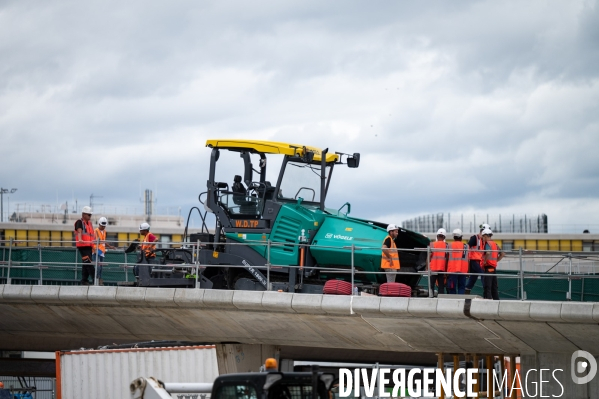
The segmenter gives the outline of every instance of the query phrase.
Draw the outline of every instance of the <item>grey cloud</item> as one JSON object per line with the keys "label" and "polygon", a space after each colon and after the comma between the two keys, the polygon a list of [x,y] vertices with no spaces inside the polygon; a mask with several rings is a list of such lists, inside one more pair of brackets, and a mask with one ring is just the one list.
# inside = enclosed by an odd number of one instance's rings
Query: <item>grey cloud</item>
{"label": "grey cloud", "polygon": [[[597,159],[597,70],[599,27],[597,2],[438,2],[426,3],[350,1],[343,3],[263,1],[258,4],[233,1],[185,2],[170,4],[147,1],[28,3],[12,1],[0,5],[0,56],[7,61],[0,65],[0,127],[5,175],[17,181],[24,201],[55,201],[55,196],[81,198],[100,191],[108,202],[135,201],[140,188],[158,188],[161,203],[190,206],[205,186],[208,151],[203,144],[208,137],[236,137],[299,142],[340,151],[364,153],[360,169],[336,171],[329,204],[355,203],[352,214],[367,217],[517,205],[532,195],[544,200],[596,198],[599,165]],[[92,160],[93,180],[73,164],[77,159]],[[379,191],[390,186],[388,197]]]}

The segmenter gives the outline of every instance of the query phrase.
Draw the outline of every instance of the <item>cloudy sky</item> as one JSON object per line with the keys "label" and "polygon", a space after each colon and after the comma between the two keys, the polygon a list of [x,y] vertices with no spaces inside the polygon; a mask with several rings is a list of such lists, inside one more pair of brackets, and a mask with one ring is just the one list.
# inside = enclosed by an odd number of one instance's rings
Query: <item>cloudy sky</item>
{"label": "cloudy sky", "polygon": [[205,188],[209,151],[204,145],[207,138],[242,138],[292,142],[363,155],[359,169],[337,169],[327,205],[337,208],[347,201],[352,202],[352,215],[395,223],[425,213],[547,213],[551,224],[599,224],[599,6],[596,1],[310,1],[109,1],[0,1],[0,186],[19,190],[10,197],[11,211],[19,204],[87,203],[92,193],[106,206],[140,206],[140,189],[154,189],[158,206],[188,209]]}

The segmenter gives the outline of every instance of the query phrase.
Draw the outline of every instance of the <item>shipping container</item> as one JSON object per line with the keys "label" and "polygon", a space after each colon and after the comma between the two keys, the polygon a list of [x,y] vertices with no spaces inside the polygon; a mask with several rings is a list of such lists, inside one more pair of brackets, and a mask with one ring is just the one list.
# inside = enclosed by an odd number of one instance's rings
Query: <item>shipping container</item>
{"label": "shipping container", "polygon": [[218,375],[218,370],[215,346],[188,346],[187,347],[143,348],[56,352],[56,399],[74,399],[89,398],[120,399],[130,397],[129,386],[132,381],[139,377],[154,377],[164,382],[201,382],[212,383]]}

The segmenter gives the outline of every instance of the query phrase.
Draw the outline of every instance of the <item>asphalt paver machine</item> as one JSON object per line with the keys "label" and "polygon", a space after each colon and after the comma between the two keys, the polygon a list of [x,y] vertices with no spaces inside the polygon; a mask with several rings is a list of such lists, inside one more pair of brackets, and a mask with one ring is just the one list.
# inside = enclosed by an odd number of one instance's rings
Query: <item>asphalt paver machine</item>
{"label": "asphalt paver machine", "polygon": [[[206,144],[211,150],[207,191],[199,196],[206,211],[212,213],[216,221],[214,232],[205,231],[190,241],[202,240],[202,248],[199,253],[199,261],[203,268],[202,278],[210,281],[211,288],[242,290],[267,290],[267,284],[271,284],[270,289],[287,292],[322,293],[324,282],[330,279],[351,279],[351,264],[355,267],[354,282],[364,291],[376,294],[378,285],[386,281],[384,275],[370,273],[380,271],[383,241],[387,235],[386,224],[350,216],[351,205],[348,201],[338,209],[327,208],[325,203],[335,168],[344,165],[350,168],[360,167],[360,153],[347,154],[309,146],[267,141],[243,140],[208,140]],[[426,252],[421,250],[429,245],[429,239],[421,234],[401,228],[395,244],[400,250],[401,271],[396,280],[416,290],[421,276],[406,274],[423,270],[426,266]],[[242,161],[237,170],[223,160],[223,152],[238,154]],[[232,174],[228,181],[219,181],[216,176],[220,167]],[[267,180],[268,168],[279,168],[268,173],[274,181]],[[280,164],[273,164],[278,156]]]}

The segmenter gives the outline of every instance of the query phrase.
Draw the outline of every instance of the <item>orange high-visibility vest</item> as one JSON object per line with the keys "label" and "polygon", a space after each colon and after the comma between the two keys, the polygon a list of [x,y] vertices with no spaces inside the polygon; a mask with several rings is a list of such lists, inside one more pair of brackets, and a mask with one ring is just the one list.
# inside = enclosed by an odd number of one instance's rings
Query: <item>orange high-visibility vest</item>
{"label": "orange high-visibility vest", "polygon": [[481,236],[478,234],[476,235],[477,243],[475,247],[470,247],[470,250],[468,255],[468,259],[482,261],[483,257],[483,252],[479,252],[479,250],[483,250],[484,248],[483,242]]}
{"label": "orange high-visibility vest", "polygon": [[[93,227],[90,221],[86,221],[82,219],[81,220],[83,226],[81,234],[81,238],[83,242],[80,242],[79,239],[77,228],[75,228],[74,234],[75,234],[76,247],[87,247],[93,245],[94,238],[94,234]],[[76,226],[76,222],[75,225]]]}
{"label": "orange high-visibility vest", "polygon": [[489,250],[489,257],[486,261],[484,265],[485,268],[489,267],[495,269],[496,269],[498,263],[497,258],[498,260],[498,255],[499,253],[497,252],[499,248],[497,244],[493,241],[490,240],[486,242],[490,245],[492,253]]}
{"label": "orange high-visibility vest", "polygon": [[106,253],[105,243],[106,237],[106,230],[103,231],[98,228],[94,229],[95,237],[93,248],[93,252],[95,253],[96,251],[96,247],[95,243],[99,238],[100,244],[99,242],[99,247],[100,251],[104,254]]}
{"label": "orange high-visibility vest", "polygon": [[[441,271],[446,272],[446,258],[447,252],[443,251],[435,251],[431,253],[430,268],[431,271]],[[436,241],[432,243],[432,248],[437,250],[441,249],[445,250],[448,249],[448,244],[444,241]]]}
{"label": "orange high-visibility vest", "polygon": [[380,267],[384,269],[400,269],[400,264],[399,255],[396,249],[397,248],[393,239],[388,235],[383,242],[389,237],[391,244],[391,250],[393,250],[393,254],[389,257],[386,256],[384,251],[382,255],[381,265]]}
{"label": "orange high-visibility vest", "polygon": [[453,273],[468,273],[468,262],[466,258],[466,251],[467,245],[460,241],[453,241],[450,246],[451,250],[449,257],[448,267],[447,271]]}
{"label": "orange high-visibility vest", "polygon": [[[145,235],[147,236],[143,236],[141,247],[141,249],[144,253],[146,258],[154,258],[155,256],[154,250],[155,250],[156,245],[154,244],[149,244],[156,241],[156,237],[153,234],[149,233]],[[154,239],[150,241],[150,238]]]}

